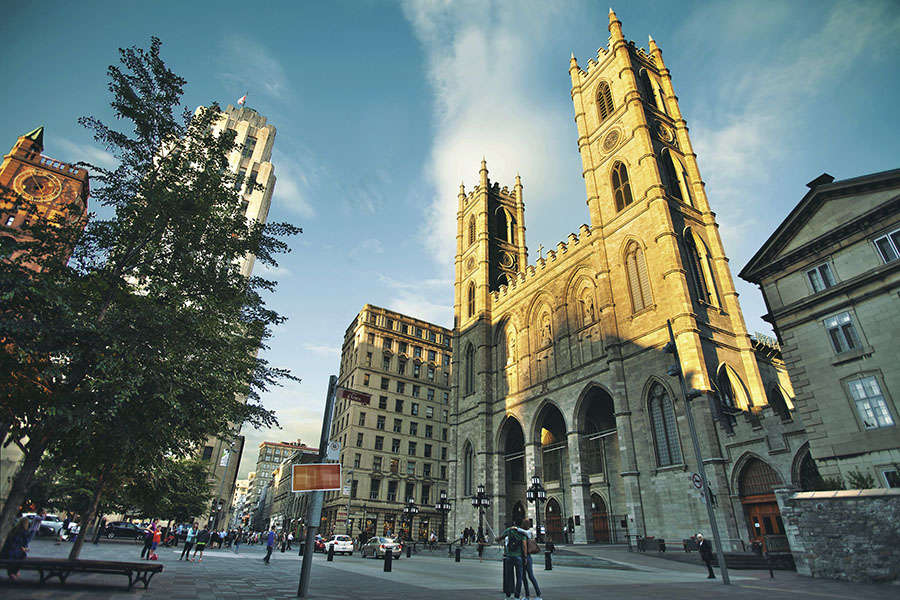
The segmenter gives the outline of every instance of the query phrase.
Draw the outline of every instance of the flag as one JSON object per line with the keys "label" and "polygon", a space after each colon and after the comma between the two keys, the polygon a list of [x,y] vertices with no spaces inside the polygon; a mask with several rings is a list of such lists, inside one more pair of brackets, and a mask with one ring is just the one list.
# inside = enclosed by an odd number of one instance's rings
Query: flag
{"label": "flag", "polygon": [[247,97],[247,93],[240,98],[238,99],[237,103],[242,106],[245,102]]}

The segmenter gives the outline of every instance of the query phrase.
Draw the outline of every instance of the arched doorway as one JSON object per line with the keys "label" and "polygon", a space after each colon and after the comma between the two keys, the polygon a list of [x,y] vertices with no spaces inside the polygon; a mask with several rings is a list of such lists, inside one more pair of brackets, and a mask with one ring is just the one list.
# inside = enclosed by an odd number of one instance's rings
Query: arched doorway
{"label": "arched doorway", "polygon": [[518,500],[513,507],[511,515],[513,523],[519,522],[526,517],[526,513],[525,508],[522,502]]}
{"label": "arched doorway", "polygon": [[526,482],[525,471],[525,459],[524,434],[520,423],[513,417],[508,417],[501,428],[500,439],[500,447],[503,453],[502,461],[505,503],[503,517],[499,525],[504,526],[510,521],[514,513],[516,503],[522,503],[525,497]]}
{"label": "arched doorway", "polygon": [[609,461],[618,464],[618,455],[614,451],[618,444],[613,402],[611,396],[602,388],[593,386],[585,392],[578,421],[581,450],[581,460],[582,472],[591,475],[603,474],[610,468]]}
{"label": "arched doorway", "polygon": [[591,494],[591,501],[592,519],[594,542],[610,542],[609,516],[606,504],[602,497],[597,494]]}
{"label": "arched doorway", "polygon": [[747,519],[751,543],[760,543],[763,550],[779,551],[786,548],[786,537],[783,523],[774,493],[774,489],[782,484],[782,480],[771,466],[759,459],[750,458],[741,471],[738,487],[740,497]]}
{"label": "arched doorway", "polygon": [[560,411],[555,405],[547,404],[542,409],[536,420],[536,437],[540,440],[542,473],[545,487],[566,487],[568,479],[568,464],[566,428],[566,423]]}
{"label": "arched doorway", "polygon": [[547,502],[545,520],[545,524],[547,539],[551,539],[555,542],[561,542],[563,538],[562,535],[562,523],[560,506],[555,498],[550,498]]}

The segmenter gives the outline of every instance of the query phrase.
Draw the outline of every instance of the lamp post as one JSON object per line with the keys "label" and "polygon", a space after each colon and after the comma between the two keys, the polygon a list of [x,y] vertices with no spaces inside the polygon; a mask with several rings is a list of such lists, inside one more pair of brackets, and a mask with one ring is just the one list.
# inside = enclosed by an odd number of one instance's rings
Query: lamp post
{"label": "lamp post", "polygon": [[441,522],[440,539],[441,543],[446,541],[445,527],[446,525],[446,517],[451,508],[448,498],[446,490],[441,490],[438,501],[435,505],[435,509],[440,513],[442,518]]}
{"label": "lamp post", "polygon": [[536,507],[537,529],[537,537],[539,542],[542,542],[541,527],[541,522],[540,518],[541,512],[541,503],[546,500],[546,492],[539,477],[535,474],[531,479],[531,485],[526,491],[527,502],[534,503]]}
{"label": "lamp post", "polygon": [[402,510],[403,513],[407,522],[408,530],[408,542],[412,542],[412,523],[414,515],[419,513],[419,509],[411,496]]}
{"label": "lamp post", "polygon": [[484,509],[490,506],[491,501],[489,497],[485,492],[485,488],[484,484],[479,484],[477,487],[477,492],[472,499],[472,506],[479,510],[479,525],[477,537],[479,540],[483,538],[483,521]]}

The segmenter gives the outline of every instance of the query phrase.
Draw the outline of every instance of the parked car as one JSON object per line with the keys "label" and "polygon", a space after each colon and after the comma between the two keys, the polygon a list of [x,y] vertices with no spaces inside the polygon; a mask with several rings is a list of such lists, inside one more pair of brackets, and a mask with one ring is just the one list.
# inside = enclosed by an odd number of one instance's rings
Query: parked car
{"label": "parked car", "polygon": [[130,522],[116,521],[107,523],[105,534],[108,539],[119,538],[126,538],[138,540],[142,540],[145,534],[145,530]]}
{"label": "parked car", "polygon": [[[56,536],[63,524],[57,515],[47,514],[43,519],[37,534],[39,536]],[[36,513],[25,513],[22,515],[32,521],[36,517]]]}
{"label": "parked car", "polygon": [[370,556],[377,558],[383,558],[388,551],[392,551],[394,559],[399,559],[402,551],[402,545],[391,538],[377,536],[372,538],[361,547],[360,553],[363,558]]}
{"label": "parked car", "polygon": [[325,544],[325,549],[326,553],[332,546],[334,553],[338,553],[352,555],[353,553],[353,542],[349,535],[333,535]]}

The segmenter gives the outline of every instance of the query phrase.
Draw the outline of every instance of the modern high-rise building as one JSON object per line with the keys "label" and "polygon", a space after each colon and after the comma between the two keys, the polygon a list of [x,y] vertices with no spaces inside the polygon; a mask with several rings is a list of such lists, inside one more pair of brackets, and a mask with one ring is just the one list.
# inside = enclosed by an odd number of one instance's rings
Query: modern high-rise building
{"label": "modern high-rise building", "polygon": [[[262,223],[266,222],[276,181],[271,159],[276,131],[274,126],[267,123],[267,119],[252,108],[228,106],[221,112],[213,131],[231,130],[235,132],[237,146],[228,158],[231,171],[237,174],[247,218]],[[239,433],[239,425],[231,436],[223,439],[209,437],[202,452],[203,460],[210,460],[210,472],[214,497],[209,515],[209,521],[215,521],[215,512],[220,505],[218,520],[229,523],[234,487],[242,454],[244,439]],[[249,278],[253,269],[255,257],[249,254],[241,263],[241,273]]]}
{"label": "modern high-rise building", "polygon": [[[424,539],[432,531],[440,535],[441,517],[434,507],[441,490],[448,490],[448,462],[452,440],[449,423],[452,332],[448,329],[416,318],[367,304],[355,318],[345,332],[342,349],[339,388],[330,438],[341,443],[340,459],[346,484],[344,491],[326,492],[321,532],[356,534],[362,529],[370,536],[392,534],[407,539]],[[419,510],[410,527],[403,520],[403,509],[409,499],[413,499]]]}

